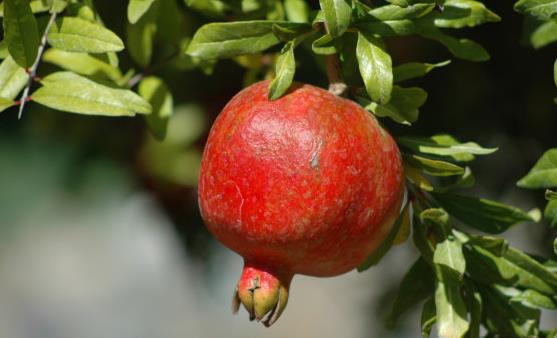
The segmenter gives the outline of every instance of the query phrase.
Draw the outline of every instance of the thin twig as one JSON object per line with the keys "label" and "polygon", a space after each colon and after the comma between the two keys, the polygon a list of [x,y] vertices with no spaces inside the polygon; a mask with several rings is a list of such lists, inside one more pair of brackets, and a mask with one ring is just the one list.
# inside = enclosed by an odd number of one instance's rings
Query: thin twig
{"label": "thin twig", "polygon": [[19,107],[18,119],[21,119],[24,107],[26,102],[30,100],[29,96],[29,92],[34,79],[36,78],[36,74],[39,63],[45,48],[46,47],[47,37],[49,31],[56,18],[57,14],[55,11],[51,15],[41,39],[36,59],[31,68],[26,70],[29,76],[27,84],[19,101],[20,106]]}
{"label": "thin twig", "polygon": [[[333,54],[327,55],[325,57],[326,71],[329,84],[328,91],[332,93],[337,96],[340,96],[344,94],[348,88],[347,84],[345,83],[343,78],[341,65],[338,57],[337,52]],[[326,22],[324,25],[325,33],[330,34],[329,29]]]}

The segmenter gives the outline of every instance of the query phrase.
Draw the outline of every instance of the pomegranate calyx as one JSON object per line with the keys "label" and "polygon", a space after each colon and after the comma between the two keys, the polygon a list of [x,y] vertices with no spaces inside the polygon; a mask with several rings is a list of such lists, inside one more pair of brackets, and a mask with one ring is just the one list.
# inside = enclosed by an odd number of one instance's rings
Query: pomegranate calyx
{"label": "pomegranate calyx", "polygon": [[256,267],[246,264],[236,288],[233,299],[232,307],[233,313],[237,313],[241,303],[248,312],[251,320],[261,321],[267,327],[271,326],[279,318],[286,306],[288,298],[289,286],[293,274],[279,274],[270,269]]}

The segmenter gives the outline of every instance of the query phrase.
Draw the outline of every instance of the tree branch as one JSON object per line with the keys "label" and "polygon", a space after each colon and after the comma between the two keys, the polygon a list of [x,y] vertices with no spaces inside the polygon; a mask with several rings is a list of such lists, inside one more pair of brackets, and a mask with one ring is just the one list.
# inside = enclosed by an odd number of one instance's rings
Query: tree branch
{"label": "tree branch", "polygon": [[19,101],[19,108],[18,119],[21,119],[24,107],[26,102],[30,101],[29,92],[34,79],[36,78],[36,74],[39,63],[45,48],[46,47],[47,37],[49,31],[56,18],[57,14],[56,12],[53,12],[48,22],[44,32],[41,38],[36,59],[31,68],[26,70],[29,76],[27,84]]}

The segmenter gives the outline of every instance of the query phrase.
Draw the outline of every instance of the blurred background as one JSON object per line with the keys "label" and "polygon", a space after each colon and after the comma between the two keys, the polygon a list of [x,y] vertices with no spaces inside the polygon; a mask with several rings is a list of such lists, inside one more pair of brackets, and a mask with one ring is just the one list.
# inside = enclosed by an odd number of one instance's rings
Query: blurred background
{"label": "blurred background", "polygon": [[[220,110],[253,74],[233,60],[220,61],[211,74],[189,69],[179,59],[156,70],[156,74],[164,78],[174,95],[175,109],[165,142],[157,142],[147,133],[143,119],[85,117],[49,110],[30,103],[20,121],[15,108],[0,113],[0,338],[94,338],[257,337],[391,337],[417,337],[419,330],[419,314],[415,311],[402,318],[396,331],[386,331],[383,324],[400,279],[418,255],[410,242],[393,248],[379,265],[361,274],[353,272],[335,278],[321,279],[298,276],[293,281],[288,309],[271,329],[249,322],[245,311],[234,317],[230,312],[231,295],[242,266],[241,258],[215,241],[205,229],[198,212],[196,186],[199,162],[208,130]],[[478,183],[469,193],[503,201],[525,209],[543,206],[543,193],[518,189],[514,183],[528,171],[544,150],[557,146],[557,109],[552,100],[557,94],[552,77],[555,46],[537,51],[521,43],[523,19],[508,2],[493,2],[489,7],[503,18],[502,22],[468,30],[464,34],[480,42],[492,55],[491,61],[479,64],[457,60],[415,82],[430,93],[419,122],[410,128],[383,121],[395,136],[409,134],[426,136],[446,131],[463,141],[474,140],[486,147],[499,147],[499,152],[471,163]],[[388,41],[395,64],[410,61],[438,62],[451,57],[444,48],[432,42],[413,37]],[[550,257],[553,235],[544,223],[519,225],[506,234],[511,244],[533,253]],[[299,48],[296,80],[324,86],[326,79],[308,52]],[[98,10],[108,27],[125,37],[125,6],[113,6],[107,1],[97,1]],[[200,16],[185,12],[183,31],[192,33],[205,19]],[[163,59],[168,52],[162,44],[155,51],[156,58]],[[38,69],[41,75],[57,69],[45,63]],[[134,66],[123,54],[121,60],[124,69]],[[542,318],[547,324],[557,319]]]}

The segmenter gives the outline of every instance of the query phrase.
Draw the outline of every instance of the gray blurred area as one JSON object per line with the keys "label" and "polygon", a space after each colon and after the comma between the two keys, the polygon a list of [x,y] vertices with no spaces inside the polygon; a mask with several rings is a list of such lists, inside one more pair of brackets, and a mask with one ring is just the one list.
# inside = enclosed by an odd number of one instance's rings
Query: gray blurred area
{"label": "gray blurred area", "polygon": [[[0,337],[19,338],[94,338],[261,337],[369,337],[371,333],[383,332],[383,324],[377,321],[373,305],[383,294],[385,288],[397,283],[409,262],[409,246],[396,247],[380,267],[362,274],[352,272],[336,278],[321,279],[298,276],[293,281],[289,306],[281,319],[270,329],[249,321],[245,312],[233,317],[230,310],[231,295],[242,266],[241,258],[215,243],[208,261],[194,260],[185,253],[171,222],[150,194],[134,185],[127,170],[110,159],[101,159],[76,162],[77,151],[70,146],[54,143],[3,139],[0,145],[0,284]],[[408,333],[382,333],[381,337],[412,337],[418,328],[418,319],[413,317]]]}

